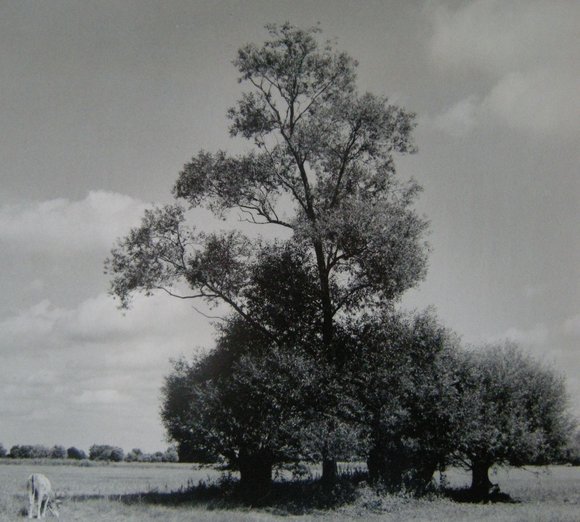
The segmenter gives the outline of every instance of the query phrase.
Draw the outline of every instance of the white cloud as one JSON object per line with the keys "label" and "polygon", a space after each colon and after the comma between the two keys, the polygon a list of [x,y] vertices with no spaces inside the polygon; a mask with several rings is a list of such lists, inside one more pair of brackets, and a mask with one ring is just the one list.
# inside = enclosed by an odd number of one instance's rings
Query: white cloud
{"label": "white cloud", "polygon": [[479,102],[474,95],[460,101],[441,114],[435,117],[432,122],[435,127],[448,133],[453,136],[459,136],[467,134],[473,129],[477,122],[479,109]]}
{"label": "white cloud", "polygon": [[[115,413],[118,426],[131,420],[131,434],[144,438],[133,442],[154,449],[156,437],[161,440],[163,433],[158,413],[159,391],[164,377],[170,370],[169,359],[181,355],[188,357],[200,346],[211,346],[212,330],[206,319],[194,311],[189,303],[164,296],[136,299],[134,307],[123,316],[110,296],[102,294],[86,300],[73,308],[58,307],[46,300],[4,319],[0,324],[0,351],[3,355],[3,363],[0,367],[0,408],[4,426],[11,426],[15,431],[33,417],[43,419],[43,433],[62,433],[62,425],[78,426],[78,440],[60,439],[57,443],[87,446],[96,440],[119,443],[110,439],[108,424]],[[133,419],[134,412],[142,413]],[[74,410],[74,420],[69,414]]]}
{"label": "white cloud", "polygon": [[57,443],[88,446],[97,440],[120,444],[110,439],[111,428],[118,435],[142,437],[145,442],[131,441],[126,444],[147,444],[150,449],[160,449],[155,440],[162,440],[163,434],[159,417],[159,389],[170,368],[169,359],[181,355],[190,356],[200,346],[212,345],[212,330],[207,320],[193,310],[191,303],[164,296],[150,298],[136,297],[131,310],[122,314],[113,298],[101,292],[104,285],[101,264],[117,238],[125,235],[132,226],[138,225],[147,205],[138,200],[116,193],[95,191],[78,201],[64,199],[0,206],[0,240],[3,255],[12,271],[4,271],[5,281],[11,284],[14,278],[30,282],[22,287],[28,291],[15,304],[7,301],[0,317],[0,351],[3,357],[0,366],[0,410],[3,420],[3,442],[21,443],[18,433],[25,433],[30,418],[43,418],[42,430],[37,433],[40,443],[49,443],[54,432]]}
{"label": "white cloud", "polygon": [[[551,134],[562,136],[577,132],[580,128],[580,101],[577,94],[580,88],[580,50],[577,34],[577,24],[580,17],[580,3],[564,1],[541,1],[524,0],[507,2],[498,0],[476,0],[463,5],[454,11],[439,4],[434,13],[434,33],[430,43],[431,52],[437,63],[447,68],[480,72],[486,80],[479,83],[482,92],[472,93],[435,119],[442,129],[454,134],[471,128],[480,120],[492,120],[513,129],[540,135]],[[476,96],[480,101],[479,106],[475,101]]]}
{"label": "white cloud", "polygon": [[566,335],[573,337],[580,337],[580,313],[579,313],[565,320],[563,324],[563,330]]}
{"label": "white cloud", "polygon": [[523,294],[526,298],[531,299],[541,295],[544,293],[544,288],[541,286],[534,285],[528,284],[530,285],[526,285],[523,289]]}
{"label": "white cloud", "polygon": [[577,25],[580,14],[580,4],[566,0],[553,0],[549,2],[542,0],[477,0],[466,3],[455,11],[439,5],[435,12],[434,33],[430,44],[433,56],[445,65],[478,69],[497,75],[502,75],[518,69],[532,69],[549,63],[570,64],[577,63],[578,56]]}
{"label": "white cloud", "polygon": [[109,404],[129,401],[129,397],[120,393],[117,389],[100,389],[98,390],[85,390],[78,396],[73,398],[73,402],[80,404]]}
{"label": "white cloud", "polygon": [[518,344],[534,347],[539,347],[544,346],[549,336],[549,329],[543,324],[539,324],[527,330],[513,327],[508,329],[500,338],[508,339]]}
{"label": "white cloud", "polygon": [[491,90],[482,105],[483,109],[487,110],[499,120],[509,127],[526,131],[530,130],[537,133],[557,133],[568,134],[578,129],[580,118],[580,99],[577,95],[580,91],[580,74],[574,74],[570,71],[561,71],[555,68],[544,68],[523,73],[516,72],[505,75]]}
{"label": "white cloud", "polygon": [[84,200],[74,201],[63,198],[39,202],[3,206],[0,210],[0,241],[16,247],[22,252],[56,253],[60,252],[69,255],[78,252],[94,251],[98,249],[110,248],[116,238],[126,234],[130,227],[138,224],[147,205],[140,201],[125,195],[103,191],[91,191]]}
{"label": "white cloud", "polygon": [[49,300],[44,300],[17,315],[11,316],[5,319],[0,322],[0,329],[3,333],[3,342],[9,348],[18,348],[19,350],[31,348],[37,350],[41,350],[45,340],[49,337],[62,313],[61,311],[51,307]]}

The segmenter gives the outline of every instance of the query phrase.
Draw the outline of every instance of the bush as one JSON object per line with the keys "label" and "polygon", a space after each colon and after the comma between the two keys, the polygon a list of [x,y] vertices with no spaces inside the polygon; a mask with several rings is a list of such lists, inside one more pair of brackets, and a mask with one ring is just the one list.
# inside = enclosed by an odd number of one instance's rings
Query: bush
{"label": "bush", "polygon": [[144,457],[144,454],[141,449],[137,448],[135,448],[128,452],[128,453],[125,457],[125,461],[130,462],[139,462],[143,461]]}
{"label": "bush", "polygon": [[67,458],[67,451],[64,447],[64,446],[59,445],[55,445],[50,451],[50,458],[55,459],[63,459]]}
{"label": "bush", "polygon": [[75,447],[71,447],[67,449],[67,458],[75,460],[83,460],[87,459],[87,457],[86,453],[82,450],[78,449]]}
{"label": "bush", "polygon": [[576,466],[580,466],[580,431],[576,431],[571,437],[564,451],[562,460],[566,463],[571,464]]}
{"label": "bush", "polygon": [[173,446],[170,446],[166,451],[164,455],[164,461],[167,462],[178,462],[179,460],[177,449]]}
{"label": "bush", "polygon": [[124,457],[124,452],[121,448],[108,445],[98,445],[94,444],[89,450],[89,460],[122,462]]}
{"label": "bush", "polygon": [[10,457],[13,458],[27,459],[38,458],[51,458],[51,451],[48,447],[41,445],[14,445],[10,451]]}
{"label": "bush", "polygon": [[154,453],[144,453],[141,449],[137,448],[132,449],[125,457],[125,462],[178,462],[178,455],[175,447],[171,446],[164,452],[158,451]]}

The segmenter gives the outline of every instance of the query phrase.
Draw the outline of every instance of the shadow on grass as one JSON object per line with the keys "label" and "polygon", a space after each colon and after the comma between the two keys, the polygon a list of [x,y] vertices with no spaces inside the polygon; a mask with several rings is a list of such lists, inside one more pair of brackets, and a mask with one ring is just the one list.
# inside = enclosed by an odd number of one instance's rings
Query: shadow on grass
{"label": "shadow on grass", "polygon": [[[259,495],[255,495],[250,499],[240,490],[238,481],[228,476],[219,480],[207,482],[201,480],[196,486],[192,483],[175,491],[160,492],[155,490],[144,493],[113,495],[73,495],[69,499],[75,501],[85,501],[103,499],[120,502],[129,505],[153,505],[171,507],[189,506],[202,508],[208,510],[229,510],[253,508],[261,508],[278,515],[303,515],[318,510],[332,510],[357,502],[362,490],[370,491],[367,485],[367,472],[355,472],[340,477],[331,488],[317,479],[275,481],[269,491]],[[449,489],[434,491],[428,496],[432,499],[438,497],[448,498],[459,503],[519,503],[507,494],[495,491],[484,498],[476,495],[468,488],[456,489]],[[382,494],[373,489],[373,498],[377,499],[382,498]],[[409,497],[404,494],[401,499]]]}
{"label": "shadow on grass", "polygon": [[316,510],[337,508],[355,501],[357,494],[357,486],[367,475],[352,473],[347,476],[341,476],[335,484],[329,487],[317,479],[275,481],[270,490],[249,499],[240,489],[238,481],[228,476],[219,480],[206,482],[201,480],[197,485],[191,483],[174,491],[152,491],[141,493],[114,495],[92,494],[71,495],[65,500],[76,502],[103,500],[119,502],[129,505],[145,504],[171,507],[194,506],[209,510],[222,510],[246,508],[263,508],[275,514],[287,515],[304,514]]}
{"label": "shadow on grass", "polygon": [[458,503],[506,503],[513,504],[520,503],[520,501],[513,499],[510,495],[497,490],[491,492],[487,495],[483,496],[475,493],[469,488],[461,488],[459,489],[446,489],[442,492],[444,496]]}

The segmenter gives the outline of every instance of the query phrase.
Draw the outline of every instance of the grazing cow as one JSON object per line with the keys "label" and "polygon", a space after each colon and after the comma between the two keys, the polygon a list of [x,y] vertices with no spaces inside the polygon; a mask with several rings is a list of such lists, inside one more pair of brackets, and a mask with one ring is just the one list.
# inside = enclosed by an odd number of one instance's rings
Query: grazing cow
{"label": "grazing cow", "polygon": [[59,516],[57,502],[50,482],[46,476],[39,473],[35,473],[30,475],[27,481],[27,487],[29,499],[29,503],[28,518],[33,518],[33,512],[36,511],[36,518],[44,518],[47,510],[58,518]]}

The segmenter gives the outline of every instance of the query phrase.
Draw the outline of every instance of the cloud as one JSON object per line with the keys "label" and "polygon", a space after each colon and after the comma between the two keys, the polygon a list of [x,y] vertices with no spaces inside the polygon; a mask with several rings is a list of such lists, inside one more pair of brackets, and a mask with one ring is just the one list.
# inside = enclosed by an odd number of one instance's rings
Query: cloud
{"label": "cloud", "polygon": [[138,224],[147,205],[140,201],[125,195],[104,191],[90,191],[84,200],[76,201],[62,198],[39,202],[3,206],[0,210],[0,241],[16,248],[21,252],[50,253],[64,252],[68,255],[80,252],[91,252],[110,247],[116,238],[127,233],[130,227]]}
{"label": "cloud", "polygon": [[473,128],[475,124],[489,119],[513,129],[538,135],[548,134],[562,136],[580,130],[580,102],[577,94],[580,88],[579,48],[577,34],[577,21],[580,16],[580,4],[576,2],[558,1],[550,2],[526,0],[507,2],[496,0],[475,0],[453,10],[439,3],[433,14],[433,35],[430,42],[430,50],[437,63],[448,69],[476,71],[483,76],[478,85],[480,92],[469,94],[466,98],[434,118],[441,129],[453,134]]}
{"label": "cloud", "polygon": [[[193,310],[191,302],[174,299],[164,295],[152,298],[136,297],[131,310],[122,314],[114,300],[103,292],[107,282],[102,273],[102,263],[118,237],[126,235],[130,228],[139,224],[147,205],[136,199],[113,192],[93,191],[81,200],[61,199],[0,206],[0,257],[5,268],[1,282],[6,295],[11,295],[0,308],[0,413],[3,419],[3,443],[21,443],[20,434],[27,433],[29,419],[42,419],[42,430],[37,431],[38,443],[49,443],[54,433],[54,443],[88,446],[96,441],[125,445],[142,444],[156,451],[164,436],[159,415],[159,391],[164,377],[170,370],[170,359],[183,355],[188,357],[199,348],[213,345],[213,331],[207,320]],[[193,212],[193,219],[204,220],[207,215]],[[136,436],[145,441],[129,440]],[[113,432],[118,440],[110,440]]]}
{"label": "cloud", "polygon": [[433,56],[446,66],[467,67],[500,76],[518,69],[532,69],[547,63],[570,64],[577,63],[577,22],[580,11],[578,4],[567,0],[545,2],[544,0],[516,0],[508,2],[501,0],[477,0],[466,3],[454,11],[441,4],[434,11],[434,32],[430,43]]}
{"label": "cloud", "polygon": [[549,329],[543,324],[539,324],[527,330],[513,327],[508,329],[500,338],[508,339],[516,343],[532,347],[543,346],[549,338]]}
{"label": "cloud", "polygon": [[[0,367],[0,412],[3,416],[3,425],[19,433],[31,418],[43,419],[43,433],[62,433],[59,444],[88,446],[97,440],[118,444],[146,444],[155,450],[155,440],[161,440],[163,435],[158,412],[159,392],[164,377],[170,370],[169,359],[184,355],[189,358],[200,346],[212,346],[213,331],[205,318],[195,312],[188,303],[167,297],[136,298],[133,309],[123,315],[109,296],[101,294],[70,308],[57,307],[47,299],[0,321],[2,363]],[[127,437],[142,433],[146,442],[110,440],[109,423],[117,423],[116,435],[123,432],[118,426],[130,420],[132,426],[127,426]],[[63,424],[71,428],[71,434],[62,432]],[[77,433],[77,439],[67,439]],[[4,436],[10,437],[8,428]]]}
{"label": "cloud", "polygon": [[141,360],[160,356],[166,358],[164,350],[174,353],[180,350],[191,351],[198,344],[212,343],[207,321],[186,303],[172,298],[161,296],[151,298],[137,297],[131,310],[123,312],[117,309],[115,300],[103,293],[95,297],[87,299],[74,308],[64,308],[53,305],[49,300],[44,300],[0,322],[0,329],[4,334],[1,342],[5,345],[5,350],[14,354],[29,352],[41,357],[44,352],[48,358],[58,353],[84,350],[90,351],[99,346],[98,355],[113,359],[120,359],[119,348],[123,348],[124,357],[130,354]]}
{"label": "cloud", "polygon": [[567,335],[571,337],[580,337],[580,313],[579,313],[565,320],[563,324],[563,332]]}
{"label": "cloud", "polygon": [[479,116],[478,113],[480,109],[478,99],[474,96],[470,96],[460,101],[433,119],[432,123],[436,128],[444,131],[453,136],[459,136],[467,134],[473,129],[477,122]]}
{"label": "cloud", "polygon": [[580,108],[578,94],[580,90],[580,75],[574,74],[570,71],[560,71],[551,67],[528,71],[523,73],[517,72],[507,74],[494,86],[482,104],[483,109],[487,110],[499,120],[511,128],[538,133],[556,133],[569,134],[578,129],[580,117]]}
{"label": "cloud", "polygon": [[129,401],[129,397],[120,393],[117,389],[100,389],[98,390],[84,390],[81,395],[73,398],[73,402],[80,404],[109,404]]}
{"label": "cloud", "polygon": [[544,288],[540,285],[533,285],[529,284],[524,286],[522,293],[526,298],[531,299],[540,296],[544,293]]}

